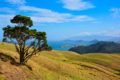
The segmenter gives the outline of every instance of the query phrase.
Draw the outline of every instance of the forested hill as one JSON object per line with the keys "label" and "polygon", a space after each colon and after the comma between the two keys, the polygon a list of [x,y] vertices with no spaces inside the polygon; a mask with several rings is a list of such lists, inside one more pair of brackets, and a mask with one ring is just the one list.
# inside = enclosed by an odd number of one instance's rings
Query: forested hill
{"label": "forested hill", "polygon": [[120,53],[120,43],[110,42],[101,41],[99,42],[98,42],[94,44],[87,46],[77,46],[70,49],[68,50],[80,53]]}

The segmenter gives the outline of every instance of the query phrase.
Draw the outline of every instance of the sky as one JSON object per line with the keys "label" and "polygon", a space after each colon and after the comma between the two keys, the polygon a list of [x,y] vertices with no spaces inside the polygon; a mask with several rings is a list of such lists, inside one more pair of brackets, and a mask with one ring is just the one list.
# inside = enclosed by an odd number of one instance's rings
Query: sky
{"label": "sky", "polygon": [[28,16],[32,19],[34,24],[32,28],[41,31],[45,31],[47,34],[47,39],[50,40],[61,40],[68,39],[75,36],[82,36],[97,35],[116,36],[120,36],[120,0],[0,0],[0,36],[2,39],[3,33],[2,28],[8,25],[12,25],[10,22],[10,18],[11,20],[14,16],[19,14],[20,15]]}

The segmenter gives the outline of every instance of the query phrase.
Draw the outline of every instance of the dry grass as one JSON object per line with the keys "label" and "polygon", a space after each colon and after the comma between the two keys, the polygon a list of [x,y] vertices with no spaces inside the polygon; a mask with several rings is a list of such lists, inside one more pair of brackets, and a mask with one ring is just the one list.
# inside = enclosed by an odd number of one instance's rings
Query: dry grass
{"label": "dry grass", "polygon": [[[28,64],[31,69],[32,67],[32,70],[25,66],[18,66],[10,64],[9,60],[8,62],[6,62],[0,61],[0,80],[6,80],[4,79],[11,80],[120,80],[120,74],[119,76],[120,70],[120,54],[103,54],[99,53],[95,54],[90,54],[80,55],[73,52],[65,51],[58,51],[52,50],[54,51],[44,51],[32,57],[32,59],[28,61],[27,66]],[[10,56],[16,60],[17,61],[19,60],[19,56],[16,51],[14,45],[10,44],[2,43],[0,43],[0,52]],[[15,77],[16,76],[18,77]]]}

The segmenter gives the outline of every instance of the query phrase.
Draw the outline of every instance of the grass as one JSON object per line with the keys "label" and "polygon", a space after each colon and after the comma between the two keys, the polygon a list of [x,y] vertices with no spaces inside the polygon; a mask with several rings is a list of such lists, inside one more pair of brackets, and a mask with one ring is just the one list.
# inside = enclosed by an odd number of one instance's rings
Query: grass
{"label": "grass", "polygon": [[[2,74],[0,73],[0,80],[5,80],[3,79],[12,80],[50,80],[120,80],[120,54],[107,54],[99,53],[95,54],[95,53],[81,55],[73,52],[65,51],[58,51],[52,50],[54,51],[45,51],[41,52],[34,56],[29,60],[27,64],[31,69],[31,71],[28,67],[24,66],[17,66],[10,63],[9,61],[5,62],[0,60],[0,71]],[[13,44],[4,43],[0,43],[0,53],[2,53],[14,59],[18,62],[19,60],[19,56],[17,53]],[[18,77],[15,77],[16,76]]]}
{"label": "grass", "polygon": [[0,80],[6,80],[4,76],[0,75]]}

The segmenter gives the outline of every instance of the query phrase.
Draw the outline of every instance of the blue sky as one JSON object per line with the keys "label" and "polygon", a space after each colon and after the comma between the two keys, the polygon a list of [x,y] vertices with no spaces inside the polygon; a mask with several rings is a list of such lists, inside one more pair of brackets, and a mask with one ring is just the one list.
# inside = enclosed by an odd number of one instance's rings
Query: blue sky
{"label": "blue sky", "polygon": [[48,33],[47,34],[48,40],[62,40],[76,36],[81,36],[98,35],[115,36],[119,36],[120,34],[120,0],[0,0],[0,37],[2,37],[2,28],[6,26],[7,25],[11,25],[10,23],[10,19],[14,16],[18,14],[28,16],[33,20],[34,24],[33,28],[35,28],[40,31],[44,31]]}

